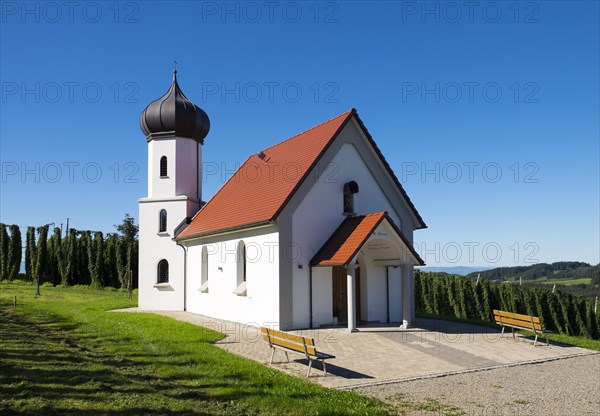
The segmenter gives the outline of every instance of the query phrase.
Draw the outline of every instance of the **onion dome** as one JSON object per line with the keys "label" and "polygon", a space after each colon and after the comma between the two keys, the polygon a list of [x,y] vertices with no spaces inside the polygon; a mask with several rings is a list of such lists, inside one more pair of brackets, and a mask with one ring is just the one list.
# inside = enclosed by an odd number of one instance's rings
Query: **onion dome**
{"label": "onion dome", "polygon": [[174,136],[190,138],[202,143],[209,132],[210,126],[210,122],[206,113],[200,108],[191,102],[184,94],[179,87],[176,75],[178,70],[173,70],[173,81],[171,86],[165,95],[149,104],[142,113],[140,117],[140,126],[149,141],[154,137]]}

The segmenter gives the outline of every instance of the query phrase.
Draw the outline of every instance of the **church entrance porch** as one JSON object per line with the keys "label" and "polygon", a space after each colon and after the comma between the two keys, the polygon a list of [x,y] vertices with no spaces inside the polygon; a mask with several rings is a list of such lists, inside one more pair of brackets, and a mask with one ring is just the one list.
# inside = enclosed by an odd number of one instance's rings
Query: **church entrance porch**
{"label": "church entrance porch", "polygon": [[382,323],[397,322],[404,328],[408,328],[414,319],[414,265],[424,264],[406,238],[385,212],[366,215],[347,217],[311,261],[311,328],[325,325],[344,324],[350,332],[356,331],[357,322],[377,322]]}

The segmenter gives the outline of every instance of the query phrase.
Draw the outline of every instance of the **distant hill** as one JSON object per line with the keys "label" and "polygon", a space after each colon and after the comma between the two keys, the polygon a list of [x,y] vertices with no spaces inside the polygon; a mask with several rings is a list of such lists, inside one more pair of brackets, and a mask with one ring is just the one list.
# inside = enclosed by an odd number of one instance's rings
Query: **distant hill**
{"label": "distant hill", "polygon": [[[557,262],[552,264],[542,263],[526,266],[504,267],[481,271],[481,277],[491,280],[507,281],[514,280],[523,279],[523,281],[546,281],[547,283],[574,280],[582,281],[589,278],[589,285],[600,285],[600,264],[593,266],[589,264],[581,262]],[[468,277],[476,277],[478,272],[468,273]]]}
{"label": "distant hill", "polygon": [[424,267],[420,267],[419,269],[424,272],[432,272],[437,273],[441,272],[451,274],[461,275],[464,276],[481,271],[492,269],[491,267],[480,266],[480,267],[475,266],[475,267],[462,266],[444,267],[431,267],[428,266]]}

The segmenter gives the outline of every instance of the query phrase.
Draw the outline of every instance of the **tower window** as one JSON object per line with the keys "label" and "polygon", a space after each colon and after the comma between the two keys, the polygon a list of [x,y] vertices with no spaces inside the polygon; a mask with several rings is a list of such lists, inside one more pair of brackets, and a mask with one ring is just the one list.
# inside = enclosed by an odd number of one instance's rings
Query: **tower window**
{"label": "tower window", "polygon": [[163,208],[160,212],[159,217],[159,232],[166,232],[167,230],[167,211],[164,209]]}
{"label": "tower window", "polygon": [[168,174],[167,167],[167,158],[166,156],[162,156],[160,159],[160,177],[167,177],[167,172]]}
{"label": "tower window", "polygon": [[355,215],[354,204],[354,194],[358,193],[359,189],[358,185],[355,181],[351,181],[344,184],[343,193],[343,209],[344,214],[349,215]]}
{"label": "tower window", "polygon": [[167,260],[163,259],[161,260],[160,260],[158,264],[157,277],[157,283],[168,283],[169,279],[169,265]]}

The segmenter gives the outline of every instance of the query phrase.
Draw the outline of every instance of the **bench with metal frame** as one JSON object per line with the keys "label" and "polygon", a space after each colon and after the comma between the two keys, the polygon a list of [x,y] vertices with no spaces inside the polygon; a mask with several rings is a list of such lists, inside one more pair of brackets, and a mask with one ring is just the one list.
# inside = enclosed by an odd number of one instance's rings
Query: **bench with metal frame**
{"label": "bench with metal frame", "polygon": [[300,354],[305,356],[309,363],[307,373],[308,378],[311,371],[313,360],[321,360],[323,367],[323,371],[327,376],[327,369],[325,361],[327,359],[335,358],[334,355],[323,353],[316,350],[314,339],[269,328],[261,327],[261,331],[264,341],[268,343],[272,351],[270,361],[272,365],[276,348],[284,351],[288,362],[289,362],[288,352]]}
{"label": "bench with metal frame", "polygon": [[535,335],[534,346],[536,346],[539,334],[545,337],[547,345],[549,345],[547,334],[553,332],[542,328],[541,321],[539,317],[508,312],[507,311],[493,310],[495,323],[502,326],[502,335],[504,332],[505,327],[510,327],[514,338],[515,338],[514,329],[523,330],[527,330],[533,332]]}

